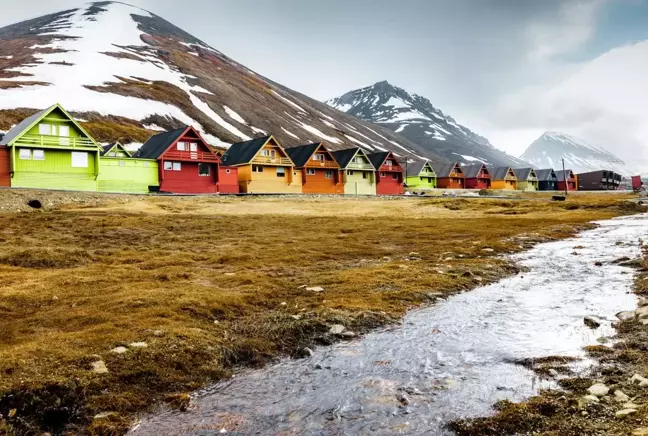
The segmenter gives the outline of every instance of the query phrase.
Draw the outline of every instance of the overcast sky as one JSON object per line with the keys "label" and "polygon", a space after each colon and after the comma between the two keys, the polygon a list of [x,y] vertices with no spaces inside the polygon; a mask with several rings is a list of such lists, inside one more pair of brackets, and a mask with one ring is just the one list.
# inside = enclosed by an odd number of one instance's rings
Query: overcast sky
{"label": "overcast sky", "polygon": [[[648,39],[648,0],[399,0],[182,0],[133,0],[129,2],[158,14],[254,70],[293,89],[322,100],[383,80],[429,98],[433,104],[477,132],[487,136],[494,145],[518,156],[544,130],[558,130],[583,137],[619,153],[626,159],[638,156],[648,159],[648,122],[648,85],[642,85],[648,72],[648,45],[639,43]],[[3,4],[0,26],[65,8],[79,6],[83,2],[67,0],[1,0]],[[618,77],[630,73],[620,84]],[[638,95],[635,86],[643,88]]]}

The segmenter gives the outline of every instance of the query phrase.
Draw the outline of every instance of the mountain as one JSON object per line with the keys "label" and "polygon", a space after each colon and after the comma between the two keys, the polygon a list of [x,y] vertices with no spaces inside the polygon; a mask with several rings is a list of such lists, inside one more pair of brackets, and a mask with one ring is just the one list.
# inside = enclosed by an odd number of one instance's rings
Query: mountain
{"label": "mountain", "polygon": [[639,174],[622,160],[610,152],[601,147],[590,144],[581,139],[560,132],[546,132],[542,136],[532,143],[520,158],[531,163],[538,168],[551,168],[558,169],[562,168],[561,158],[565,158],[565,167],[577,173],[599,170],[611,170],[625,176]]}
{"label": "mountain", "polygon": [[81,120],[92,135],[102,143],[119,139],[126,143],[142,143],[153,133],[187,124],[194,125],[214,145],[226,148],[229,144],[271,133],[287,146],[326,141],[333,150],[359,146],[370,152],[392,150],[402,157],[421,156],[440,160],[434,153],[386,129],[332,109],[323,103],[291,90],[250,70],[199,39],[151,12],[119,2],[104,1],[93,3],[0,28],[0,130],[5,130],[35,111],[59,102]]}
{"label": "mountain", "polygon": [[368,87],[348,92],[340,97],[329,100],[327,104],[341,111],[387,128],[412,141],[419,144],[428,151],[439,155],[449,161],[458,161],[463,163],[480,162],[496,165],[519,167],[528,164],[493,147],[487,139],[478,135],[467,128],[459,124],[452,118],[433,106],[428,99],[418,95],[409,93],[384,81]]}

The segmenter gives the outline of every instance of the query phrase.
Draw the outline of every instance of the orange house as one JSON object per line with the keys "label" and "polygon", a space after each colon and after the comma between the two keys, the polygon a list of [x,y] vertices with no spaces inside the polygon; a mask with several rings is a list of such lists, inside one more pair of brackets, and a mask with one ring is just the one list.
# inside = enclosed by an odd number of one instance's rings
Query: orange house
{"label": "orange house", "polygon": [[293,162],[297,173],[301,172],[302,184],[302,192],[305,194],[344,194],[344,185],[342,182],[342,175],[339,165],[333,156],[321,142],[289,148],[286,149],[286,152]]}
{"label": "orange house", "polygon": [[434,163],[432,166],[437,175],[437,188],[442,189],[465,189],[465,177],[461,165],[456,162],[452,163]]}

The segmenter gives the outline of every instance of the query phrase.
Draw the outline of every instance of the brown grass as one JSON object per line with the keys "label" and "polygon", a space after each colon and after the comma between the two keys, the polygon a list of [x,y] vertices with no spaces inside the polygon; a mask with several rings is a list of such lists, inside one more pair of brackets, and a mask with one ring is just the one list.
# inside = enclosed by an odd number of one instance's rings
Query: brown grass
{"label": "brown grass", "polygon": [[[223,378],[237,365],[260,365],[280,355],[295,355],[300,348],[335,341],[328,333],[329,325],[338,322],[359,333],[398,319],[407,309],[431,302],[440,294],[451,294],[493,281],[517,270],[497,255],[518,251],[540,241],[569,236],[593,219],[603,219],[629,212],[615,198],[582,197],[573,211],[557,203],[521,201],[505,206],[489,199],[460,202],[458,211],[445,208],[451,200],[326,199],[158,198],[108,196],[86,208],[56,204],[44,212],[0,215],[4,224],[0,229],[0,413],[14,433],[64,430],[110,434],[124,432],[134,414],[146,410],[157,401],[167,401],[178,408],[186,407],[185,393]],[[102,359],[110,372],[96,375],[90,367]],[[523,216],[498,213],[519,207],[527,211]],[[304,290],[302,285],[325,287],[323,294]],[[122,355],[109,351],[119,345],[130,349]],[[128,347],[132,342],[147,342],[147,348]],[[93,420],[94,415],[109,412],[113,414]]]}

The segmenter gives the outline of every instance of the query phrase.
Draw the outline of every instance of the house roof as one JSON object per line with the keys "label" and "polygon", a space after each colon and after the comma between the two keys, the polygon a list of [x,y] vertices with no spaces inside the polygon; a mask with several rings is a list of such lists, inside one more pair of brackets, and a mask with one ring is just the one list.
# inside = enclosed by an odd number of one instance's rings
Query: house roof
{"label": "house roof", "polygon": [[222,157],[222,163],[231,166],[245,164],[249,163],[265,145],[269,141],[274,138],[271,135],[258,138],[243,142],[232,144]]}
{"label": "house roof", "polygon": [[488,172],[490,174],[491,172],[485,166],[484,164],[474,164],[470,165],[462,166],[462,169],[466,178],[477,178],[484,167]]}
{"label": "house roof", "polygon": [[520,180],[528,180],[528,179],[533,176],[531,174],[533,173],[537,176],[533,168],[529,167],[527,168],[518,168],[514,169],[514,171],[519,181]]}
{"label": "house roof", "polygon": [[120,150],[125,153],[128,157],[132,157],[133,155],[132,153],[125,149],[123,145],[119,142],[102,146],[103,150],[101,153],[101,156],[105,156],[112,150],[116,148]]}
{"label": "house roof", "polygon": [[[536,176],[537,176],[539,181],[555,181],[557,180],[557,176],[554,171],[553,169],[543,169],[539,170],[535,170]],[[553,175],[555,177],[552,177],[552,173]]]}
{"label": "house roof", "polygon": [[425,166],[428,162],[427,160],[418,160],[411,162],[407,162],[406,166],[405,164],[406,170],[406,176],[411,177],[419,176]]}
{"label": "house roof", "polygon": [[[335,151],[332,154],[334,158],[342,169],[346,168],[354,157],[359,153],[361,153],[368,158],[367,154],[360,148],[356,147],[357,148],[352,148],[343,150]],[[368,161],[371,163],[371,160]]]}
{"label": "house roof", "polygon": [[433,163],[432,166],[438,178],[449,177],[452,172],[458,163],[454,162],[452,163]]}
{"label": "house roof", "polygon": [[384,163],[390,154],[390,152],[375,152],[377,153],[372,153],[367,155],[373,166],[377,169],[379,169]]}
{"label": "house roof", "polygon": [[492,168],[491,172],[493,181],[494,180],[504,180],[507,176],[510,169],[512,168],[508,167],[494,167],[496,168]]}
{"label": "house roof", "polygon": [[297,168],[304,167],[315,152],[320,147],[321,143],[315,143],[284,149]]}
{"label": "house roof", "polygon": [[569,169],[565,169],[567,170],[561,170],[555,171],[558,181],[565,181],[565,176],[566,174],[568,179],[570,174],[571,175],[573,176],[573,171]]}
{"label": "house roof", "polygon": [[84,128],[59,104],[57,103],[45,109],[37,112],[29,117],[24,119],[16,125],[0,139],[0,145],[5,146],[10,145],[10,143],[21,136],[25,131],[29,129],[42,118],[56,109],[59,109],[88,139],[92,141],[97,148],[101,148],[101,146],[95,141],[93,137],[86,132]]}
{"label": "house roof", "polygon": [[157,134],[148,139],[142,146],[137,153],[136,157],[152,159],[157,159],[191,127],[185,125],[184,127],[170,131]]}

